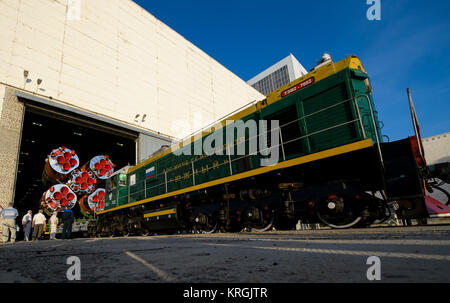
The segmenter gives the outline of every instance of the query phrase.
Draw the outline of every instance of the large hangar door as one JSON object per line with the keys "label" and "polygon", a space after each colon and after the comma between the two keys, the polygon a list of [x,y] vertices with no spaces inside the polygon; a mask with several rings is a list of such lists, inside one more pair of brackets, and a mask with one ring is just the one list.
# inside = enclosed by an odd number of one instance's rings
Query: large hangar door
{"label": "large hangar door", "polygon": [[25,109],[15,190],[14,205],[22,215],[29,209],[36,211],[39,207],[39,202],[43,192],[47,190],[42,184],[41,178],[46,156],[54,149],[61,146],[65,146],[75,150],[80,159],[80,167],[98,154],[108,155],[116,165],[116,170],[127,165],[134,165],[136,161],[136,148],[138,133],[130,130],[113,125],[75,113],[56,108],[22,100],[25,104]]}

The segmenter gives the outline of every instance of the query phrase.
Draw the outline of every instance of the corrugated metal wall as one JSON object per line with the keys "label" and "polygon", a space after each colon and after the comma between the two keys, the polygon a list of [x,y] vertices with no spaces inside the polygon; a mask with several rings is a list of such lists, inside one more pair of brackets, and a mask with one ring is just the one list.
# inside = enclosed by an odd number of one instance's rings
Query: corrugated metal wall
{"label": "corrugated metal wall", "polygon": [[154,153],[160,149],[163,145],[170,146],[171,142],[166,139],[156,137],[143,134],[139,134],[138,141],[138,155],[137,159],[139,163],[140,162],[148,158]]}

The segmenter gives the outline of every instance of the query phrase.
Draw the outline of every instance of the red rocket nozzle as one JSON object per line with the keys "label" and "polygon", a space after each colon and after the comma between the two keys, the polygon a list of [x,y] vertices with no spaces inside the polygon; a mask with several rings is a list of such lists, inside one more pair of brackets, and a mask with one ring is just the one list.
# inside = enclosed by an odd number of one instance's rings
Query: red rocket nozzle
{"label": "red rocket nozzle", "polygon": [[69,170],[71,167],[72,166],[68,163],[64,163],[63,165],[63,169],[65,170]]}
{"label": "red rocket nozzle", "polygon": [[100,165],[103,166],[106,164],[106,160],[105,159],[101,159],[100,161]]}
{"label": "red rocket nozzle", "polygon": [[75,179],[75,182],[79,184],[83,182],[83,178],[79,176],[78,175]]}
{"label": "red rocket nozzle", "polygon": [[86,182],[81,184],[81,189],[84,190],[88,188],[88,184]]}
{"label": "red rocket nozzle", "polygon": [[88,184],[91,185],[94,183],[94,179],[92,178],[88,178],[87,181]]}
{"label": "red rocket nozzle", "polygon": [[56,159],[59,164],[60,164],[64,163],[65,159],[63,156],[58,156],[57,159]]}
{"label": "red rocket nozzle", "polygon": [[67,195],[67,199],[70,201],[71,201],[75,199],[75,195],[72,193],[70,193]]}
{"label": "red rocket nozzle", "polygon": [[68,200],[65,198],[61,199],[60,202],[61,206],[66,206],[68,204]]}
{"label": "red rocket nozzle", "polygon": [[98,192],[98,196],[100,197],[104,197],[105,196],[105,192],[102,190]]}
{"label": "red rocket nozzle", "polygon": [[62,198],[62,194],[60,192],[56,192],[53,194],[53,198],[56,200],[58,200]]}
{"label": "red rocket nozzle", "polygon": [[69,152],[64,152],[64,158],[67,160],[71,158],[72,156],[73,155]]}
{"label": "red rocket nozzle", "polygon": [[86,179],[90,176],[89,175],[87,172],[83,172],[82,174],[82,178],[85,179]]}
{"label": "red rocket nozzle", "polygon": [[75,158],[71,158],[70,161],[70,165],[73,166],[74,166],[78,163],[76,159]]}
{"label": "red rocket nozzle", "polygon": [[61,190],[60,190],[63,195],[66,195],[69,191],[70,190],[66,187],[62,187]]}
{"label": "red rocket nozzle", "polygon": [[100,169],[99,174],[102,176],[106,174],[106,173],[105,169]]}

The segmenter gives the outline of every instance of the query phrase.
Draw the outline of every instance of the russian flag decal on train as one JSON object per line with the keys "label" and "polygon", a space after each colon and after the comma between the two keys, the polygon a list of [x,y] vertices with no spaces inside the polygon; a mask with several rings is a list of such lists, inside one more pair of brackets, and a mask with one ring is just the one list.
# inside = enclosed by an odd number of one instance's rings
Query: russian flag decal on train
{"label": "russian flag decal on train", "polygon": [[155,166],[153,166],[151,167],[147,169],[146,168],[145,174],[145,178],[146,180],[153,179],[155,176]]}

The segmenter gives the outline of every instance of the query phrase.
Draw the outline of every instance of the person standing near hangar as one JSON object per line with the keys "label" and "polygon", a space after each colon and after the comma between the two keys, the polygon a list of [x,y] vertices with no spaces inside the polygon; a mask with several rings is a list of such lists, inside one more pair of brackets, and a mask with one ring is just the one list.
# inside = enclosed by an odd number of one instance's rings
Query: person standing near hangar
{"label": "person standing near hangar", "polygon": [[41,208],[38,213],[33,217],[32,225],[33,229],[33,236],[32,240],[34,241],[40,239],[40,238],[42,234],[45,230],[46,218],[44,214],[43,216],[43,211]]}
{"label": "person standing near hangar", "polygon": [[1,213],[1,217],[3,218],[3,222],[2,227],[3,225],[2,236],[2,243],[4,243],[8,242],[9,237],[11,242],[11,243],[15,243],[16,235],[16,219],[18,215],[18,211],[14,208],[13,207],[13,203],[9,203],[8,208],[4,209]]}
{"label": "person standing near hangar", "polygon": [[70,239],[71,237],[72,230],[72,226],[74,222],[74,216],[72,210],[68,209],[66,209],[63,213],[61,218],[63,223],[62,239]]}
{"label": "person standing near hangar", "polygon": [[24,231],[24,238],[27,243],[30,239],[30,236],[32,224],[32,211],[30,210],[28,210],[27,214],[23,216],[22,221],[22,223]]}
{"label": "person standing near hangar", "polygon": [[49,218],[50,228],[50,240],[54,240],[56,239],[56,235],[57,227],[59,221],[57,217],[57,212],[53,212],[53,213],[50,219]]}

